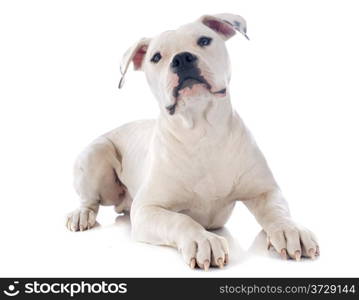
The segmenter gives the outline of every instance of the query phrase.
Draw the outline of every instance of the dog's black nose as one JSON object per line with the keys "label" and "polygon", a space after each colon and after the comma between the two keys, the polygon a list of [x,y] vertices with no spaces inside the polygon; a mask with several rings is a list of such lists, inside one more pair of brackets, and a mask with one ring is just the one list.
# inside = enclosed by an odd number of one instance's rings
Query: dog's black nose
{"label": "dog's black nose", "polygon": [[179,70],[187,69],[193,67],[196,61],[197,61],[197,57],[189,52],[183,52],[178,54],[176,54],[171,63],[171,67],[174,72],[176,72]]}

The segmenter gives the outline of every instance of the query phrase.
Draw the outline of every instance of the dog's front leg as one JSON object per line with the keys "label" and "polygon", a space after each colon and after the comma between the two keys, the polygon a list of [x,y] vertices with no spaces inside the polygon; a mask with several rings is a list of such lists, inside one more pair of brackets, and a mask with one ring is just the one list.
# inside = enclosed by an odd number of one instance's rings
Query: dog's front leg
{"label": "dog's front leg", "polygon": [[284,258],[286,258],[287,254],[294,259],[299,260],[301,256],[315,258],[319,253],[319,246],[312,232],[305,228],[293,222],[290,216],[289,209],[286,201],[279,190],[276,190],[264,193],[259,196],[249,200],[243,201],[248,208],[253,214],[266,233],[268,240],[268,247],[273,246],[276,251]]}
{"label": "dog's front leg", "polygon": [[227,241],[222,237],[205,230],[205,228],[188,216],[184,214],[170,210],[159,204],[150,203],[144,199],[140,199],[136,197],[131,210],[132,234],[136,240],[153,244],[171,246],[177,248],[182,254],[183,258],[188,265],[193,269],[196,265],[203,269],[208,270],[210,266],[214,266],[223,267],[228,261],[228,248]]}

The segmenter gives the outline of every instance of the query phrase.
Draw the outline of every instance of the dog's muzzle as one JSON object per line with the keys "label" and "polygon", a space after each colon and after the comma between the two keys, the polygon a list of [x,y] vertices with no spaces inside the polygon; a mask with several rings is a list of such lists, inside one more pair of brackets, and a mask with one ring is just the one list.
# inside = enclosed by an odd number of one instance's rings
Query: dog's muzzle
{"label": "dog's muzzle", "polygon": [[179,91],[187,87],[191,87],[196,84],[203,84],[208,90],[212,89],[210,85],[202,75],[200,75],[200,70],[197,65],[198,63],[198,58],[190,52],[183,52],[176,55],[173,59],[170,66],[172,72],[176,74],[179,78],[178,82],[179,82],[177,86],[173,88],[173,92],[172,93],[175,100],[175,103],[166,107],[170,115],[174,115],[177,103],[177,99],[179,95]]}

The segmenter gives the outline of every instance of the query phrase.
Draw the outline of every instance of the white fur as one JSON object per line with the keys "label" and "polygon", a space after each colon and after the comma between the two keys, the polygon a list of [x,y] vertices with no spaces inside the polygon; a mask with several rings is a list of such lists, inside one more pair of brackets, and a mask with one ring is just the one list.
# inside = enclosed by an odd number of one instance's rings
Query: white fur
{"label": "white fur", "polygon": [[[81,206],[67,217],[67,226],[73,231],[89,229],[94,226],[99,205],[114,205],[117,212],[130,211],[133,236],[138,240],[154,244],[174,246],[181,251],[186,263],[192,266],[196,265],[207,270],[209,265],[222,267],[228,260],[227,240],[207,230],[221,227],[226,223],[237,200],[243,201],[266,232],[270,244],[284,257],[288,256],[298,259],[302,256],[315,257],[318,253],[318,246],[311,232],[297,225],[291,220],[287,204],[282,195],[263,156],[242,120],[232,108],[229,93],[230,65],[225,43],[226,37],[204,25],[201,19],[172,31],[167,31],[152,39],[142,39],[126,53],[122,67],[123,76],[139,48],[146,51],[141,67],[159,104],[160,114],[157,120],[145,120],[126,124],[98,138],[79,157],[75,166],[75,187],[81,199]],[[178,80],[169,67],[174,55],[185,50],[198,56],[198,65],[204,76],[211,85],[211,90],[199,85],[182,92],[174,115],[169,114],[165,107],[175,102],[171,92]],[[241,31],[245,35],[245,23],[242,17],[226,14],[212,17],[217,21],[227,17],[229,21],[239,19]],[[195,44],[199,36],[208,36],[213,39],[212,44],[204,49]],[[153,53],[161,51],[162,59],[156,65],[150,61]],[[213,92],[224,88],[228,89],[226,95],[221,97]],[[116,182],[116,173],[121,183]]]}

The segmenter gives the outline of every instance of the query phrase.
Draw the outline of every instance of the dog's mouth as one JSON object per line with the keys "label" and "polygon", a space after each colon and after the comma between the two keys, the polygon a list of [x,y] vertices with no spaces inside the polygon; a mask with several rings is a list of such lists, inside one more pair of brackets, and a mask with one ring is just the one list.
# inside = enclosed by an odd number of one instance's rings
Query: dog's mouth
{"label": "dog's mouth", "polygon": [[188,88],[192,88],[193,86],[197,84],[201,84],[204,85],[208,90],[212,89],[210,85],[203,76],[197,76],[195,77],[187,77],[181,80],[177,86],[173,89],[173,95],[175,99],[177,99],[180,91],[188,87]]}
{"label": "dog's mouth", "polygon": [[185,89],[186,88],[191,88],[195,85],[202,85],[209,91],[214,95],[220,96],[221,97],[225,96],[227,91],[226,88],[224,88],[214,92],[211,92],[211,86],[203,76],[198,76],[194,77],[187,77],[180,81],[178,85],[177,86],[173,88],[173,96],[175,100],[173,104],[166,107],[166,108],[170,115],[174,115],[180,94],[180,91]]}
{"label": "dog's mouth", "polygon": [[173,104],[166,107],[166,108],[171,116],[172,115],[176,112],[175,111],[178,101],[180,95],[180,91],[185,89],[186,88],[190,88],[191,90],[194,85],[203,85],[206,89],[210,91],[211,90],[211,86],[203,76],[199,75],[200,76],[192,76],[186,77],[180,81],[178,85],[177,86],[173,88],[173,92],[172,93],[175,100]]}

